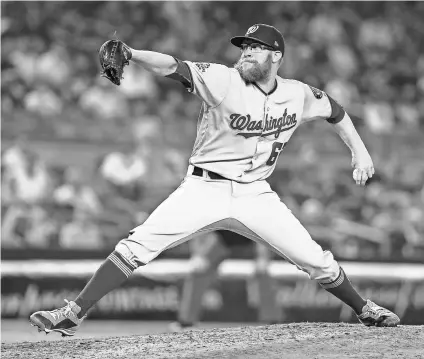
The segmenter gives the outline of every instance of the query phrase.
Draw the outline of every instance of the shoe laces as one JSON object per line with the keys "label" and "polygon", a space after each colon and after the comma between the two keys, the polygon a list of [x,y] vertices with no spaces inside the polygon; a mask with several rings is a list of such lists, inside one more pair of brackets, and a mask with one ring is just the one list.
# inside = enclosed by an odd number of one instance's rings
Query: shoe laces
{"label": "shoe laces", "polygon": [[63,300],[68,304],[65,306],[51,311],[51,314],[54,316],[58,316],[62,315],[68,318],[73,315],[73,316],[77,316],[76,315],[72,310],[72,307],[70,302],[66,299]]}
{"label": "shoe laces", "polygon": [[391,312],[386,309],[374,303],[370,304],[372,305],[368,305],[368,311],[369,311],[378,315],[383,315],[388,314]]}

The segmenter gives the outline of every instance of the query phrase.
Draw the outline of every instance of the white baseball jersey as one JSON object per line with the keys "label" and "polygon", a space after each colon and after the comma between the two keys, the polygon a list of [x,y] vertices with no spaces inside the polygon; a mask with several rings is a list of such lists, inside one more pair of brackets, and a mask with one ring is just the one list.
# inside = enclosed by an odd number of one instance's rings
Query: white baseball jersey
{"label": "white baseball jersey", "polygon": [[299,81],[283,79],[277,76],[275,89],[267,94],[254,84],[246,84],[236,69],[231,69],[223,65],[184,61],[190,68],[192,80],[192,92],[203,100],[201,111],[198,122],[197,136],[192,154],[189,161],[193,165],[211,171],[238,182],[247,183],[267,178],[273,172],[279,155],[301,122],[317,119],[325,119],[331,116],[331,105],[326,94]]}
{"label": "white baseball jersey", "polygon": [[[186,241],[203,233],[218,230],[229,230],[266,245],[318,281],[323,286],[329,288],[339,285],[343,280],[343,273],[330,252],[323,251],[265,180],[274,170],[279,154],[301,122],[317,119],[328,119],[332,114],[332,106],[326,94],[301,82],[277,77],[275,89],[267,94],[254,84],[246,84],[241,78],[237,70],[219,64],[197,63],[186,61],[191,73],[191,80],[183,82],[185,86],[191,85],[190,90],[203,101],[198,125],[197,135],[187,174],[180,186],[155,210],[144,223],[131,231],[129,237],[119,242],[115,249],[125,258],[135,266],[136,262],[146,264],[155,258],[163,251]],[[200,175],[192,170],[194,166],[220,174],[223,178]]]}

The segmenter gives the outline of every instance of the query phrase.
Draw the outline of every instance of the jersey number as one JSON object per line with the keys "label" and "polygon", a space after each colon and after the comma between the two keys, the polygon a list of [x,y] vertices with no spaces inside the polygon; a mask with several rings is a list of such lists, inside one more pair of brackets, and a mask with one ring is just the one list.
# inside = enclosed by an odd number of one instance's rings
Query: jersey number
{"label": "jersey number", "polygon": [[274,164],[278,158],[280,153],[283,149],[285,146],[287,142],[283,143],[278,142],[274,142],[273,145],[270,157],[269,158],[266,163],[266,165],[270,166],[274,165]]}

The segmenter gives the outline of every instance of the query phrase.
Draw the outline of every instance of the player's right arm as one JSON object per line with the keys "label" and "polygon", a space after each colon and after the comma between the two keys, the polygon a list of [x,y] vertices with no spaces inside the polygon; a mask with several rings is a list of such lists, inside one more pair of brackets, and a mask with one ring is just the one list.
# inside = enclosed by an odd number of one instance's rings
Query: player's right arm
{"label": "player's right arm", "polygon": [[353,124],[350,117],[339,103],[323,91],[302,83],[305,95],[304,102],[304,112],[302,117],[303,121],[309,121],[319,119],[323,119],[327,120],[346,145],[351,150],[352,156],[353,178],[358,185],[365,185],[366,181],[374,175],[374,167],[373,162],[369,153]]}

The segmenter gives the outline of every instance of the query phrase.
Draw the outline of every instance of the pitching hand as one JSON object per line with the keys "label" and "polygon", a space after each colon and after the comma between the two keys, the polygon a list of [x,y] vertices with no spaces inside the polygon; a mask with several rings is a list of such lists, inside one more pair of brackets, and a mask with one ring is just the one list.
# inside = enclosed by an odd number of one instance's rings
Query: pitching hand
{"label": "pitching hand", "polygon": [[357,185],[361,185],[364,186],[367,180],[372,177],[375,172],[373,162],[369,154],[367,153],[363,153],[359,154],[352,154],[352,166],[354,169],[353,174],[353,178]]}

